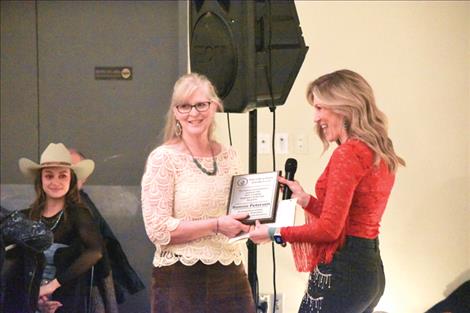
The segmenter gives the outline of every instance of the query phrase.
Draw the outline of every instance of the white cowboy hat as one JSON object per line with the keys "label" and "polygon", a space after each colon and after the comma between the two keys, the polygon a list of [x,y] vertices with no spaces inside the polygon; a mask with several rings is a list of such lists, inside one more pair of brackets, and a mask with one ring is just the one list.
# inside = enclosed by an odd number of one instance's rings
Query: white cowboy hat
{"label": "white cowboy hat", "polygon": [[40,164],[38,164],[26,158],[19,159],[19,167],[21,172],[27,177],[35,178],[38,170],[47,167],[66,167],[72,169],[75,173],[78,180],[85,180],[93,171],[95,166],[94,161],[87,159],[81,161],[75,164],[72,164],[71,159],[71,154],[64,144],[60,143],[50,143],[41,155]]}

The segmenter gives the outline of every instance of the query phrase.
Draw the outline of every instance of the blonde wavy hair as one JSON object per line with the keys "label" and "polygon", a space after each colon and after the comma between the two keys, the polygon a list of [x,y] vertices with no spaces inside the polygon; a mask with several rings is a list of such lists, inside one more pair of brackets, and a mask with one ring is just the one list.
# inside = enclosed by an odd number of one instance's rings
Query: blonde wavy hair
{"label": "blonde wavy hair", "polygon": [[[163,142],[177,142],[182,139],[176,134],[176,118],[173,109],[178,105],[185,103],[190,96],[197,90],[203,90],[210,101],[217,105],[217,112],[223,112],[224,110],[222,100],[217,96],[217,92],[215,87],[206,76],[196,73],[189,73],[181,76],[175,83],[170,105],[166,117],[166,124],[164,128]],[[213,120],[209,129],[208,138],[212,141],[215,127],[215,120]]]}
{"label": "blonde wavy hair", "polygon": [[[392,141],[388,136],[387,125],[387,119],[384,113],[379,110],[376,104],[372,88],[362,76],[350,70],[343,69],[322,76],[310,83],[307,89],[307,99],[312,106],[315,95],[326,102],[323,107],[332,111],[344,117],[344,125],[349,138],[356,138],[366,143],[375,153],[375,164],[378,164],[382,158],[391,172],[396,172],[399,165],[405,166],[405,161],[395,153]],[[328,148],[330,143],[326,140],[321,128],[317,123],[316,130],[318,135],[323,143],[325,152]]]}

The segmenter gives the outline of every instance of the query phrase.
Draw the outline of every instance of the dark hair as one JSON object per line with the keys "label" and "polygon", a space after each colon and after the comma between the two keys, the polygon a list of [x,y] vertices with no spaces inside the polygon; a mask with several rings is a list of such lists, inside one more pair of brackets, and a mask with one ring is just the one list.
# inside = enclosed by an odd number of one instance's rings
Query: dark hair
{"label": "dark hair", "polygon": [[[42,173],[43,169],[38,171],[35,178],[34,185],[36,197],[33,203],[31,204],[29,217],[33,220],[39,220],[41,216],[45,206],[47,197],[44,191],[42,183]],[[69,189],[65,196],[64,219],[68,218],[67,217],[67,212],[68,208],[74,206],[78,206],[86,208],[81,201],[79,192],[77,184],[77,177],[74,171],[70,169],[71,177]]]}

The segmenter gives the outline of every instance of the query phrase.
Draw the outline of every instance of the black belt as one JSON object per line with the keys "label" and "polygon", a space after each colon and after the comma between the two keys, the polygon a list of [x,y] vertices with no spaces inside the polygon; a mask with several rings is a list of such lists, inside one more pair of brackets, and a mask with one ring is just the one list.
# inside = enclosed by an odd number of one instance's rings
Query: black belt
{"label": "black belt", "polygon": [[346,238],[346,242],[345,246],[349,247],[368,248],[377,250],[379,247],[379,241],[378,237],[374,239],[363,238],[354,236],[347,236]]}

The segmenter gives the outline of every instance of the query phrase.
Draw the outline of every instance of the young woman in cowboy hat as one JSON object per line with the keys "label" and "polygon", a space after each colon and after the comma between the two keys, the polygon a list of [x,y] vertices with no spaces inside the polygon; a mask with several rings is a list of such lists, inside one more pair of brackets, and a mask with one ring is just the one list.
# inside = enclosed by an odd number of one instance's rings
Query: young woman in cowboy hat
{"label": "young woman in cowboy hat", "polygon": [[91,160],[84,160],[72,165],[70,151],[61,143],[52,143],[43,151],[39,164],[25,158],[19,159],[19,167],[24,176],[34,178],[36,198],[32,205],[25,212],[32,220],[40,220],[54,233],[54,243],[45,253],[46,265],[43,272],[39,295],[39,306],[45,312],[55,312],[80,313],[87,312],[89,289],[89,271],[102,256],[102,238],[89,210],[81,204],[76,181],[85,179],[92,173],[95,163]]}

